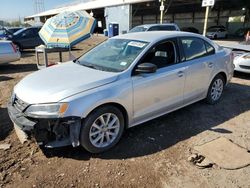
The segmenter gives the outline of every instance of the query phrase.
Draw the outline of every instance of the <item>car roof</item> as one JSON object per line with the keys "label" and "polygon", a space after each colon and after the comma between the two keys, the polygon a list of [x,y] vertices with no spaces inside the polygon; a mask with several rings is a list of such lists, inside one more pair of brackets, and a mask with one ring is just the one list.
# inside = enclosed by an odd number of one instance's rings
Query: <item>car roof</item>
{"label": "car roof", "polygon": [[176,31],[152,31],[148,32],[139,32],[129,33],[121,35],[112,38],[120,39],[124,39],[137,40],[148,42],[154,42],[165,39],[170,38],[176,37],[189,36],[194,36],[199,37],[205,39],[203,38],[206,38],[201,35],[193,33],[188,32]]}
{"label": "car roof", "polygon": [[147,27],[148,28],[154,26],[167,26],[165,25],[170,26],[176,26],[176,24],[174,23],[164,23],[162,24],[146,24],[135,26],[138,27]]}

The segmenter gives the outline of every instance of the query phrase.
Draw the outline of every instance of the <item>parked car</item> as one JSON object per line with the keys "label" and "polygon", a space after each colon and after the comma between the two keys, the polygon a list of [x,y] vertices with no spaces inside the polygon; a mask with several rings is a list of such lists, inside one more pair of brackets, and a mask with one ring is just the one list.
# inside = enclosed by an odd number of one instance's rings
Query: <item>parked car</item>
{"label": "parked car", "polygon": [[211,27],[207,30],[206,36],[209,38],[214,39],[222,38],[226,38],[228,37],[228,33],[226,29],[223,28]]}
{"label": "parked car", "polygon": [[40,37],[38,33],[40,31],[41,27],[27,27],[29,28],[24,28],[16,32],[12,35],[8,37],[7,38],[7,39],[12,41],[20,50],[27,49],[35,48],[37,46],[44,44]]}
{"label": "parked car", "polygon": [[181,32],[151,31],[125,34],[109,39],[75,60],[38,71],[27,76],[15,86],[8,108],[9,115],[19,133],[34,135],[38,143],[50,148],[68,145],[78,146],[80,145],[90,152],[98,153],[109,149],[118,143],[124,130],[180,108],[205,98],[209,104],[214,104],[220,101],[225,86],[233,76],[233,57],[230,50],[222,48],[203,36],[191,33]]}
{"label": "parked car", "polygon": [[197,28],[191,27],[185,27],[181,28],[181,31],[189,32],[199,34],[199,30]]}
{"label": "parked car", "polygon": [[8,36],[12,34],[13,33],[9,32],[6,28],[1,28],[0,31],[0,40],[6,39]]}
{"label": "parked car", "polygon": [[176,24],[172,23],[169,23],[165,24],[152,24],[140,25],[135,27],[128,32],[130,33],[136,32],[153,31],[180,31],[179,27]]}
{"label": "parked car", "polygon": [[216,26],[212,26],[208,27],[208,29],[217,28],[222,29],[226,29],[226,27],[222,25],[214,25]]}
{"label": "parked car", "polygon": [[246,73],[249,73],[250,75],[250,54],[249,52],[241,51],[235,51],[234,54],[234,59],[235,71]]}
{"label": "parked car", "polygon": [[7,63],[19,60],[20,58],[20,53],[16,48],[14,44],[10,41],[0,41],[0,64]]}
{"label": "parked car", "polygon": [[24,28],[20,27],[13,27],[11,28],[6,29],[11,33],[13,34],[18,31]]}

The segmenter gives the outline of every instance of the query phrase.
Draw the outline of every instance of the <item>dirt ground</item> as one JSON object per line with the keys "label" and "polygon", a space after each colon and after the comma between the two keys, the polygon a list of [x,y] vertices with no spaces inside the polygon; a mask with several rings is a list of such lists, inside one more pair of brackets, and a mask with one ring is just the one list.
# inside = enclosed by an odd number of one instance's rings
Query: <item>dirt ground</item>
{"label": "dirt ground", "polygon": [[[26,75],[36,71],[34,51],[26,51],[22,56],[21,60],[0,67],[0,144],[11,143],[11,147],[8,151],[0,150],[0,187],[122,187],[188,187],[192,188],[199,187],[250,187],[250,166],[236,170],[225,170],[215,166],[211,168],[199,169],[193,165],[187,160],[193,147],[222,136],[230,139],[237,144],[250,150],[250,75],[237,73],[225,90],[223,99],[219,104],[211,106],[201,101],[187,107],[126,131],[116,147],[103,154],[91,154],[80,148],[69,147],[58,149],[41,151],[34,141],[21,145],[14,131],[6,109],[6,105],[14,85]],[[78,56],[105,39],[101,36],[96,36],[80,44],[73,51],[74,56]],[[49,56],[55,59],[55,53]],[[67,58],[67,52],[63,55]]]}

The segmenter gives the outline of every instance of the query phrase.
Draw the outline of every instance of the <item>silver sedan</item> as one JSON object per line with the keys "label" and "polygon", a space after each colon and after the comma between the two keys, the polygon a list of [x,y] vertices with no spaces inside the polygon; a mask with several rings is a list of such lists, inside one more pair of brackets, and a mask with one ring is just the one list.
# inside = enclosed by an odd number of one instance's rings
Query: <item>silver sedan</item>
{"label": "silver sedan", "polygon": [[0,64],[7,63],[19,60],[20,58],[20,53],[17,49],[15,45],[10,41],[6,41],[2,40],[1,42],[0,40]]}
{"label": "silver sedan", "polygon": [[154,32],[143,32],[126,34],[109,39],[72,62],[69,62],[32,73],[26,77],[15,86],[8,108],[9,114],[19,133],[34,135],[38,143],[50,148],[71,145],[75,147],[80,145],[90,152],[99,153],[109,149],[118,143],[125,129],[129,128],[178,109],[198,101],[204,99],[210,104],[214,104],[221,100],[224,87],[232,78],[234,69],[232,51],[222,48],[203,36],[184,32],[175,32],[158,31]]}

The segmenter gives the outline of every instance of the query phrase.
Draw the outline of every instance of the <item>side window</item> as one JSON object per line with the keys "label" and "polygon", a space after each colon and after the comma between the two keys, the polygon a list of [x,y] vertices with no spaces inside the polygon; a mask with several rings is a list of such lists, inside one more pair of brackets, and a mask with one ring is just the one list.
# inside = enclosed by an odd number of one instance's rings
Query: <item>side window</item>
{"label": "side window", "polygon": [[204,40],[207,52],[207,55],[210,55],[215,54],[215,50],[213,46],[207,42],[205,41]]}
{"label": "side window", "polygon": [[165,25],[161,26],[160,30],[169,31],[175,31],[176,30],[175,26],[168,25]]}
{"label": "side window", "polygon": [[27,29],[29,30],[24,31],[22,35],[28,37],[33,36],[33,30],[31,29]]}
{"label": "side window", "polygon": [[204,41],[201,39],[193,37],[183,37],[185,38],[181,38],[181,41],[183,48],[186,59],[186,60],[190,60],[205,56],[207,52],[206,49]]}
{"label": "side window", "polygon": [[160,27],[158,26],[155,26],[151,27],[147,30],[150,31],[159,31],[160,29]]}
{"label": "side window", "polygon": [[156,65],[158,69],[161,68],[174,64],[175,64],[177,59],[176,52],[175,42],[173,41],[168,41],[161,43],[152,48],[140,62],[141,63],[143,63],[148,62]]}

